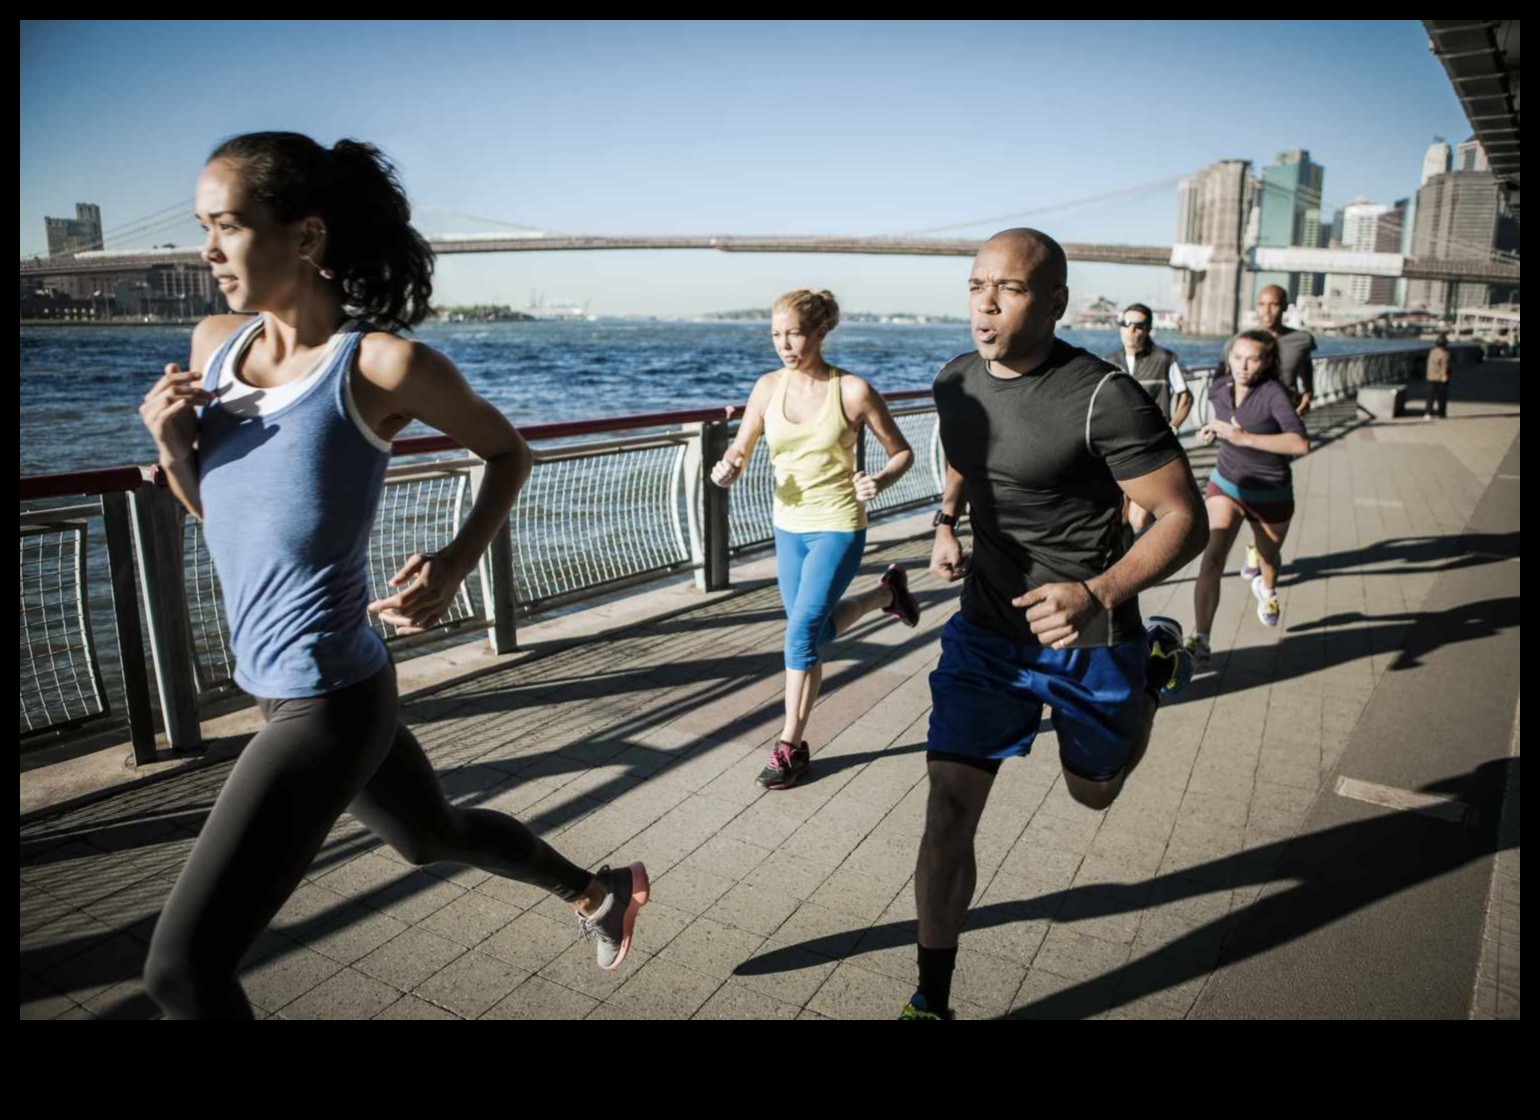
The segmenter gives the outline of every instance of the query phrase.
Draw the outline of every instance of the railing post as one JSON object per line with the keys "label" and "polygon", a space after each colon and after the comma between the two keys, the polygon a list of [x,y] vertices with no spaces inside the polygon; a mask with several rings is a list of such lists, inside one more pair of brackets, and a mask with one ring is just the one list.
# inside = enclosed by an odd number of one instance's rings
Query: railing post
{"label": "railing post", "polygon": [[[517,648],[516,614],[517,598],[512,541],[512,514],[500,526],[478,564],[482,583],[484,616],[488,622],[488,640],[493,653],[500,655],[514,652]],[[485,478],[485,464],[479,464],[470,470],[470,490],[473,504],[479,494]]]}
{"label": "railing post", "polygon": [[947,467],[944,448],[941,437],[939,412],[937,412],[932,422],[928,460],[928,467],[932,476],[934,489],[938,500],[945,494]]}
{"label": "railing post", "polygon": [[703,491],[712,488],[708,472],[704,467],[704,439],[703,424],[697,423],[684,427],[693,434],[685,445],[685,454],[677,484],[683,493],[674,500],[683,500],[688,551],[697,590],[703,592],[707,590],[703,518]]}
{"label": "railing post", "polygon": [[109,492],[101,496],[112,601],[133,756],[136,765],[152,762],[156,759],[155,732],[137,597],[133,535],[128,495],[122,492]]}
{"label": "railing post", "polygon": [[727,590],[730,586],[729,548],[730,544],[730,491],[709,482],[712,469],[724,455],[730,444],[729,424],[726,419],[705,422],[701,425],[700,486],[702,497],[702,569],[705,591]]}
{"label": "railing post", "polygon": [[202,744],[197,705],[197,684],[186,599],[180,507],[171,492],[150,478],[131,495],[132,521],[157,686],[167,736],[173,751],[197,750]]}

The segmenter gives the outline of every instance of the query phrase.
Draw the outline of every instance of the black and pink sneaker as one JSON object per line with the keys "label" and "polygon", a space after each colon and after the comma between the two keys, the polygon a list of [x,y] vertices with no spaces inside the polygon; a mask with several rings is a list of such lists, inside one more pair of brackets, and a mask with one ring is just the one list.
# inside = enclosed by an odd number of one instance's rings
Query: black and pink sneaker
{"label": "black and pink sneaker", "polygon": [[892,601],[889,606],[883,608],[884,612],[898,618],[909,628],[917,626],[922,608],[909,589],[905,570],[896,563],[890,566],[881,578],[881,583],[889,589],[892,595]]}
{"label": "black and pink sneaker", "polygon": [[778,741],[757,780],[760,785],[771,790],[784,790],[794,785],[810,769],[810,752],[805,740],[799,746],[783,741]]}

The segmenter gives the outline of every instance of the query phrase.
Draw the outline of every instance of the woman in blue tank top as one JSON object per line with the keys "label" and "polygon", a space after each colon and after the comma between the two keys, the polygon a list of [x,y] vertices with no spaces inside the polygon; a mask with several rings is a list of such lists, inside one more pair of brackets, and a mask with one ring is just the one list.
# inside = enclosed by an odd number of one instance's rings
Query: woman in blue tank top
{"label": "woman in blue tank top", "polygon": [[[393,168],[375,147],[346,139],[327,149],[296,133],[259,133],[235,137],[215,150],[197,183],[197,218],[206,232],[203,254],[234,314],[205,319],[194,331],[189,371],[171,364],[140,406],[170,488],[202,526],[225,596],[237,683],[257,699],[265,725],[244,750],[212,809],[157,924],[146,966],[145,986],[171,1018],[251,1017],[236,973],[241,959],[301,880],[338,817],[348,811],[415,865],[452,860],[543,887],[571,902],[603,968],[619,967],[649,885],[641,863],[591,873],[572,864],[509,815],[450,805],[421,746],[399,720],[394,668],[368,617],[371,610],[406,634],[433,626],[498,531],[531,469],[531,452],[503,415],[472,391],[447,357],[393,332],[414,326],[428,311],[434,255],[416,230]],[[486,461],[485,481],[462,528],[445,549],[413,556],[391,582],[398,593],[370,603],[367,548],[394,435],[415,419],[437,428]]]}

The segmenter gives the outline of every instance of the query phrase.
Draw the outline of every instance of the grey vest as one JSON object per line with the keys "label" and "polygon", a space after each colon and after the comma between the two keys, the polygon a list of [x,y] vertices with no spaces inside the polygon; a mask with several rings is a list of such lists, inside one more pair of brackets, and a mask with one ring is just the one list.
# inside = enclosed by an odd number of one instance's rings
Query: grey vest
{"label": "grey vest", "polygon": [[[1171,419],[1173,405],[1169,375],[1171,366],[1177,359],[1171,351],[1152,343],[1150,348],[1136,358],[1135,368],[1131,373],[1156,403],[1167,420]],[[1121,347],[1106,356],[1105,360],[1121,370],[1127,370],[1126,353]]]}

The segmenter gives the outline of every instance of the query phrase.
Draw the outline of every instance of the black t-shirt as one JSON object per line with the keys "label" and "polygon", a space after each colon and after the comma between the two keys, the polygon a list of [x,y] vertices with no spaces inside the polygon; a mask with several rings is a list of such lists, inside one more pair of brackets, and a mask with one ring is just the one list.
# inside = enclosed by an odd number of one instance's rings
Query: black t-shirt
{"label": "black t-shirt", "polygon": [[[967,616],[1020,642],[1034,641],[1023,610],[1010,601],[1040,584],[1090,579],[1110,568],[1124,554],[1119,481],[1140,477],[1181,456],[1183,449],[1154,402],[1134,378],[1081,349],[1057,339],[1047,361],[1019,379],[994,377],[976,352],[960,356],[943,367],[933,387],[946,459],[964,477],[975,546],[961,601]],[[1097,614],[1076,644],[1082,648],[1117,644],[1137,634],[1142,624],[1135,598],[1108,613]]]}

